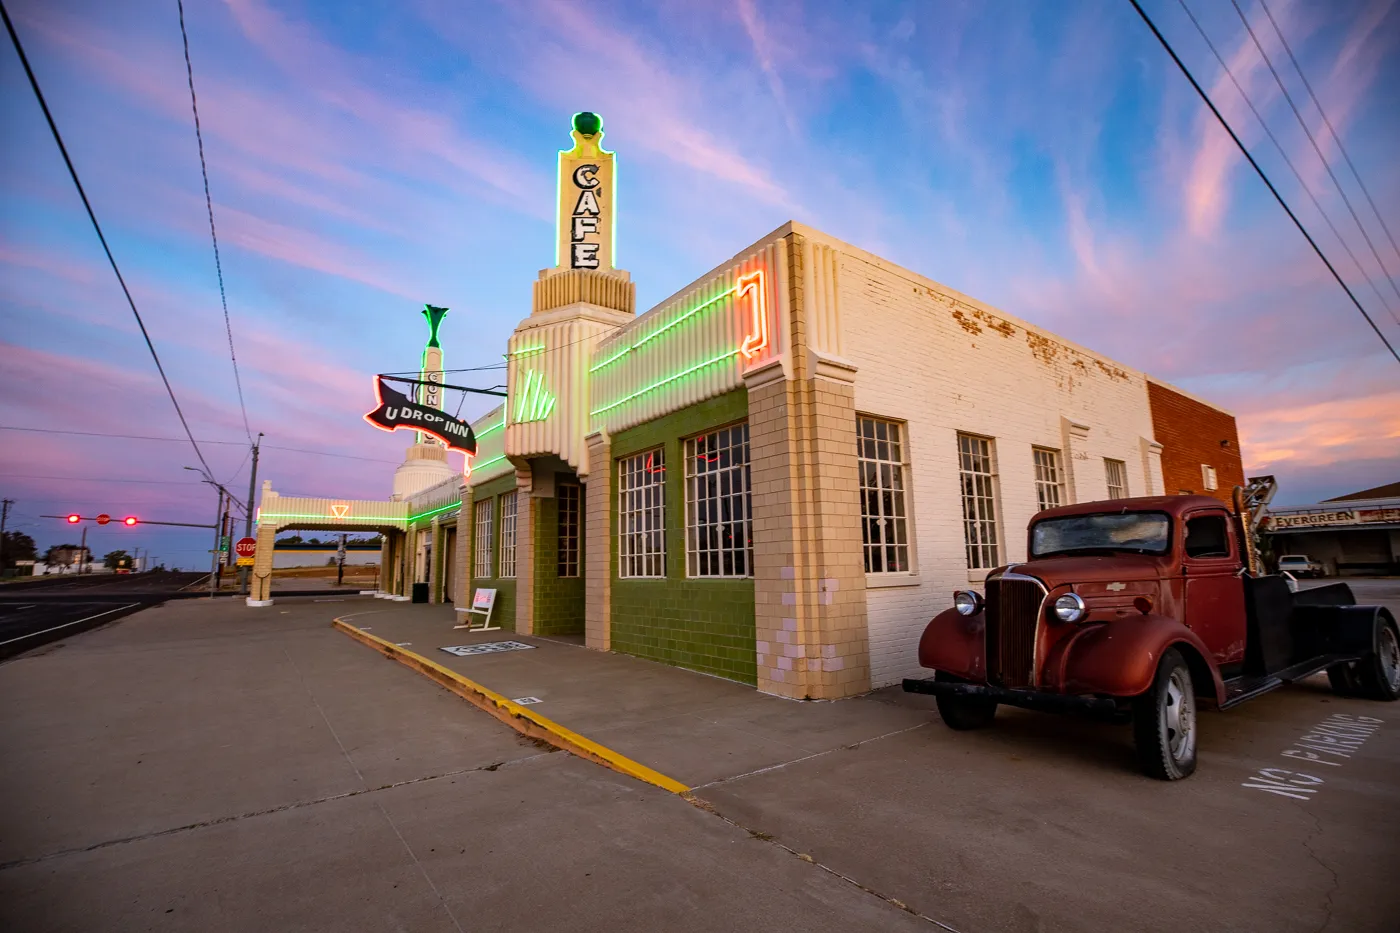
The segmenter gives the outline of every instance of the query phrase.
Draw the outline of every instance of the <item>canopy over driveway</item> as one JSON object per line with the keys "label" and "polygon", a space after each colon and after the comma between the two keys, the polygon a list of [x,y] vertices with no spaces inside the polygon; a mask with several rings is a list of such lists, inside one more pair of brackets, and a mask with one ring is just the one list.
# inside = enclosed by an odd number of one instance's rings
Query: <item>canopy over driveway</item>
{"label": "canopy over driveway", "polygon": [[281,496],[271,489],[271,481],[264,482],[256,523],[257,550],[254,561],[248,606],[267,606],[272,604],[272,568],[276,534],[287,529],[358,533],[377,532],[382,535],[381,566],[381,590],[388,594],[405,595],[405,579],[410,572],[406,566],[408,533],[419,525],[439,523],[435,520],[459,508],[458,480],[426,491],[437,494],[430,497],[418,495],[407,501],[298,497]]}

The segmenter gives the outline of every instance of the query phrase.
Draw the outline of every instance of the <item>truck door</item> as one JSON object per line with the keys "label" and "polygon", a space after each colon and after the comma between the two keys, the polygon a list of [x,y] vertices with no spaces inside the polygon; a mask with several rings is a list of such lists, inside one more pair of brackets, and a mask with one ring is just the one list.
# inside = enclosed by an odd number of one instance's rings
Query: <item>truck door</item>
{"label": "truck door", "polygon": [[1239,548],[1230,520],[1225,511],[1190,512],[1186,517],[1184,540],[1183,572],[1185,577],[1185,621],[1212,653],[1217,664],[1222,666],[1241,663],[1245,657],[1247,622],[1243,579],[1238,573],[1242,565]]}

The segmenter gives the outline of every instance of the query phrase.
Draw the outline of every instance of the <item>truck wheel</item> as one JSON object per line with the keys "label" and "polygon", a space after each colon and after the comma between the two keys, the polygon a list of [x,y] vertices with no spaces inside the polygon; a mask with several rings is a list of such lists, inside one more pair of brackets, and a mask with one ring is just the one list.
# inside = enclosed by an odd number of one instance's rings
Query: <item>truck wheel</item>
{"label": "truck wheel", "polygon": [[1355,664],[1351,662],[1346,662],[1329,667],[1326,671],[1330,687],[1336,695],[1344,697],[1354,697],[1360,695],[1360,689],[1357,683]]}
{"label": "truck wheel", "polygon": [[1357,685],[1356,695],[1372,700],[1393,701],[1400,697],[1400,640],[1395,621],[1382,615],[1377,621],[1376,642],[1377,650],[1354,663],[1355,678]]}
{"label": "truck wheel", "polygon": [[[938,695],[935,700],[941,717],[949,728],[959,731],[966,731],[984,728],[992,724],[998,704],[994,701],[979,697],[950,696]],[[962,682],[961,679],[938,672],[935,676],[937,680],[948,682]]]}
{"label": "truck wheel", "polygon": [[1197,761],[1197,730],[1195,698],[1189,668],[1177,649],[1170,649],[1162,656],[1152,688],[1133,701],[1134,736],[1139,765],[1146,774],[1160,780],[1180,780],[1194,773]]}

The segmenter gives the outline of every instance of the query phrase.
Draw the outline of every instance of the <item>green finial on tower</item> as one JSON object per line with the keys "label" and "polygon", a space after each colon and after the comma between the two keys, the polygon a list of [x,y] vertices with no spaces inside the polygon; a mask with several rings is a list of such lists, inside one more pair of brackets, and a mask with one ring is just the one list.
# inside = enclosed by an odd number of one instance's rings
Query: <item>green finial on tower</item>
{"label": "green finial on tower", "polygon": [[438,333],[441,323],[449,309],[445,307],[438,307],[427,304],[422,312],[430,325],[430,338],[426,347],[439,348]]}
{"label": "green finial on tower", "polygon": [[584,111],[575,114],[572,121],[573,129],[583,137],[591,137],[600,133],[602,129],[602,118],[595,113]]}

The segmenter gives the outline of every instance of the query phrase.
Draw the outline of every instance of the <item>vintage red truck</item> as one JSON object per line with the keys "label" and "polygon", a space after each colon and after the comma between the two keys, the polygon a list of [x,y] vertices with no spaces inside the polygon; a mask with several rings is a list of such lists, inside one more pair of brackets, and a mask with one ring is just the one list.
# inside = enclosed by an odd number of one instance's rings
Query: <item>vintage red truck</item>
{"label": "vintage red truck", "polygon": [[1381,701],[1400,698],[1400,631],[1386,607],[1356,605],[1349,586],[1336,584],[1295,592],[1283,576],[1263,574],[1254,535],[1274,487],[1272,477],[1259,477],[1234,492],[1234,507],[1206,496],[1168,496],[1088,502],[1041,511],[1028,528],[1028,560],[996,568],[985,579],[985,596],[972,590],[954,593],[954,605],[931,620],[918,643],[919,665],[935,671],[933,678],[904,680],[905,691],[934,695],[943,721],[955,730],[990,726],[1000,704],[1047,711],[1082,712],[1132,723],[1140,767],[1150,776],[1170,781],[1190,776],[1197,763],[1198,709],[1228,709],[1280,686],[1325,671],[1337,693]]}

